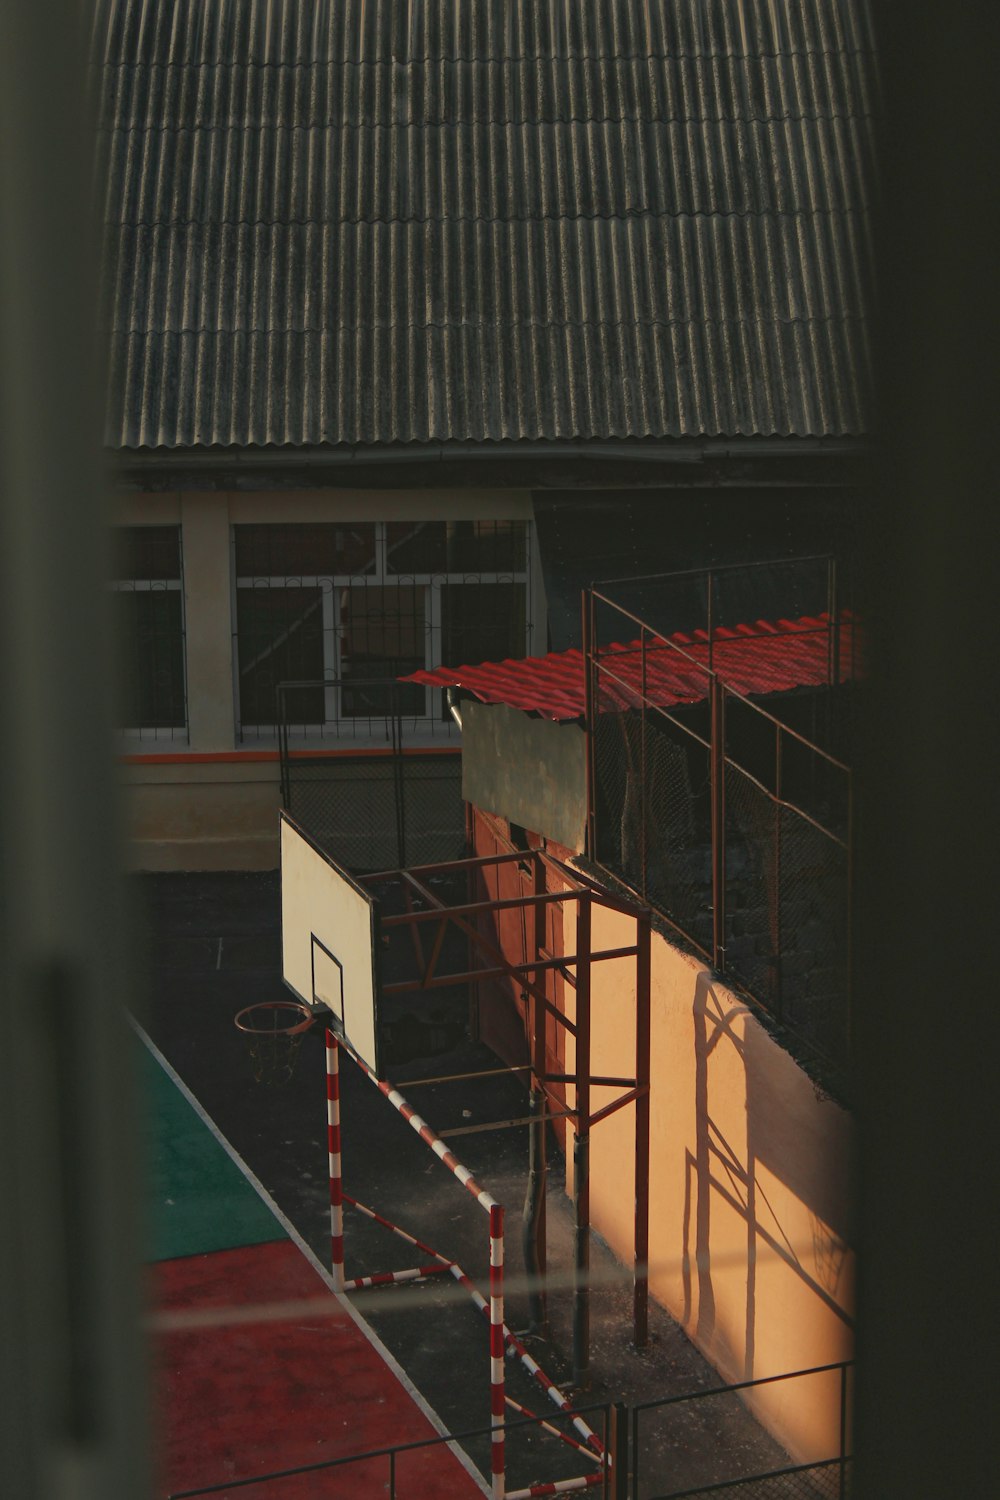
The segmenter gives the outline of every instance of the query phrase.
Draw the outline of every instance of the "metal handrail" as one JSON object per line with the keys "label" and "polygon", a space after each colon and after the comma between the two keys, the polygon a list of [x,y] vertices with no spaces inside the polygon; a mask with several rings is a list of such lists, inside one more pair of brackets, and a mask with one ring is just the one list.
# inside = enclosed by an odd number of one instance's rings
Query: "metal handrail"
{"label": "metal handrail", "polygon": [[[608,605],[640,626],[643,632],[649,632],[649,639],[626,644],[617,652],[595,645],[592,652],[592,660],[596,671],[603,673],[637,699],[660,712],[665,711],[643,692],[619,677],[605,664],[609,656],[622,655],[628,650],[646,655],[651,648],[665,647],[682,657],[708,679],[708,692],[713,681],[719,679],[724,691],[772,723],[838,769],[850,773],[850,767],[767,711],[745,694],[727,684],[717,669],[693,656],[669,637],[657,631],[613,600],[594,591],[593,598]],[[738,639],[754,639],[754,637],[741,637]]]}
{"label": "metal handrail", "polygon": [[629,584],[641,582],[660,582],[670,579],[699,576],[713,576],[720,573],[772,568],[779,566],[798,566],[809,563],[828,563],[836,558],[834,553],[823,553],[810,555],[714,565],[709,569],[703,566],[646,575],[640,575],[594,580],[594,587],[604,587],[616,584]]}
{"label": "metal handrail", "polygon": [[764,1387],[784,1381],[840,1372],[839,1453],[824,1459],[741,1476],[735,1479],[699,1484],[653,1496],[647,1500],[683,1500],[688,1497],[730,1489],[787,1474],[806,1472],[837,1465],[840,1469],[840,1496],[844,1497],[846,1466],[852,1456],[847,1450],[847,1388],[848,1372],[854,1369],[854,1360],[845,1360],[801,1369],[669,1397],[656,1398],[632,1406],[629,1411],[629,1446],[634,1497],[638,1495],[640,1454],[639,1443],[639,1419],[644,1412]]}
{"label": "metal handrail", "polygon": [[[391,1460],[391,1479],[390,1500],[395,1496],[395,1459],[397,1455],[420,1449],[451,1444],[471,1439],[492,1437],[496,1429],[491,1425],[404,1443],[388,1445],[363,1452],[239,1479],[229,1479],[207,1486],[171,1492],[165,1500],[188,1500],[307,1473],[312,1473],[386,1457]],[[527,1427],[535,1427],[563,1418],[583,1417],[599,1413],[603,1416],[602,1441],[607,1451],[613,1403],[605,1402],[545,1415],[504,1422],[504,1433]],[[604,1491],[607,1495],[611,1465],[606,1462]]]}
{"label": "metal handrail", "polygon": [[646,1497],[646,1500],[692,1500],[699,1496],[719,1493],[746,1485],[759,1483],[765,1480],[798,1474],[811,1473],[836,1466],[842,1466],[851,1459],[849,1454],[806,1464],[788,1466],[733,1479],[698,1485],[681,1491],[670,1491],[659,1495]]}
{"label": "metal handrail", "polygon": [[630,1409],[633,1414],[638,1414],[646,1410],[733,1393],[745,1389],[774,1384],[782,1381],[853,1368],[854,1360],[828,1362],[822,1365],[784,1372],[771,1376],[754,1378],[747,1380],[674,1396],[655,1398],[645,1402],[634,1404]]}

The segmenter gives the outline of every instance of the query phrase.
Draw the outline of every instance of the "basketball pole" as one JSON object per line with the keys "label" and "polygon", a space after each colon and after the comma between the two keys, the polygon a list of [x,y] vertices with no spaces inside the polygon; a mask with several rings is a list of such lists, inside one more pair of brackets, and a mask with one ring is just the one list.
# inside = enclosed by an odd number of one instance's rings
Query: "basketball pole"
{"label": "basketball pole", "polygon": [[339,1046],[332,1029],[326,1028],[327,1123],[331,1227],[331,1269],[334,1292],[343,1292],[345,1283],[344,1262],[343,1203],[340,1104]]}
{"label": "basketball pole", "polygon": [[504,1209],[495,1202],[489,1209],[490,1235],[490,1356],[491,1378],[491,1459],[492,1493],[494,1500],[503,1500],[505,1488],[505,1324],[503,1274],[504,1252]]}

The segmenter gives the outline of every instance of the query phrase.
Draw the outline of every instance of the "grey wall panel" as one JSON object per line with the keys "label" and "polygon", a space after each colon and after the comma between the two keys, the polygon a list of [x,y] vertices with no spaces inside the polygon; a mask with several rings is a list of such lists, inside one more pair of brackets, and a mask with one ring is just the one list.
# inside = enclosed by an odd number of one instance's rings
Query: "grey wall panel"
{"label": "grey wall panel", "polygon": [[582,727],[575,723],[558,723],[529,715],[502,704],[489,705],[467,700],[462,707],[462,794],[466,801],[552,839],[577,853],[583,851],[586,820],[585,736]]}

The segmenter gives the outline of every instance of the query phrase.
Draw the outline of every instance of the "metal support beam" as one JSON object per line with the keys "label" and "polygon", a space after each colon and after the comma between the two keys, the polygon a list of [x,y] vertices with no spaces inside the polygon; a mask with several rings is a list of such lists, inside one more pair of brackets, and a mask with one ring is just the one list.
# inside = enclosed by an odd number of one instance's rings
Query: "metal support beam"
{"label": "metal support beam", "polygon": [[[547,1332],[547,1304],[545,1281],[547,1256],[546,1233],[546,1191],[547,1179],[545,1090],[543,1083],[546,1066],[546,1048],[545,1039],[547,1007],[525,992],[529,1007],[532,1064],[530,1098],[531,1122],[529,1128],[529,1166],[524,1211],[523,1249],[526,1269],[529,1275],[529,1318],[532,1332],[544,1336]],[[537,899],[532,908],[532,945],[534,959],[541,962],[546,940],[546,907]],[[537,897],[545,891],[546,872],[542,862],[535,860],[532,872],[533,895]],[[544,971],[535,970],[535,983],[544,988]]]}
{"label": "metal support beam", "polygon": [[[422,977],[382,985],[385,996],[503,976],[518,983],[526,1003],[531,1061],[527,1068],[497,1071],[531,1071],[529,1113],[524,1117],[456,1128],[443,1134],[456,1135],[527,1123],[529,1127],[529,1169],[524,1211],[524,1258],[530,1281],[529,1304],[532,1331],[544,1334],[548,1323],[544,1283],[546,1264],[545,1197],[547,1126],[549,1119],[574,1119],[574,1217],[573,1380],[578,1391],[588,1390],[590,1378],[590,1133],[592,1126],[629,1104],[635,1105],[634,1343],[642,1349],[648,1340],[649,1101],[650,1079],[650,914],[646,909],[611,898],[592,882],[582,881],[566,892],[546,888],[549,868],[560,878],[575,880],[575,873],[536,850],[522,851],[391,873],[406,889],[408,912],[383,919],[382,927],[409,925],[415,934],[422,921],[438,924],[430,955],[416,937],[414,947]],[[591,1016],[593,964],[604,959],[636,959],[636,1069],[634,1078],[591,1074]],[[531,891],[520,896],[449,906],[419,877],[439,868],[476,870],[503,863],[518,863],[531,878]],[[480,913],[519,909],[531,915],[531,936],[521,963],[509,961],[500,943],[479,930],[474,921]],[[472,945],[495,965],[441,975],[435,973],[448,921],[468,936]],[[635,943],[593,951],[592,918],[594,903],[622,912],[637,922]],[[546,911],[555,907],[565,910],[569,902],[577,904],[575,953],[556,956],[548,939]],[[549,1073],[546,1040],[548,1015],[575,1038],[575,1069],[570,1073]],[[545,975],[556,971],[575,991],[575,1022],[562,1012],[547,994]],[[725,743],[718,733],[713,738],[713,835],[721,835],[720,798]],[[594,1085],[619,1087],[626,1091],[596,1112],[591,1112],[591,1090]],[[553,1110],[555,1084],[574,1086],[576,1107]],[[428,904],[425,910],[413,909],[413,894]],[[714,703],[715,727],[722,704]]]}
{"label": "metal support beam", "polygon": [[720,973],[725,972],[725,757],[724,689],[722,682],[717,676],[712,676],[710,686],[710,747],[711,849],[713,913],[712,963]]}
{"label": "metal support beam", "polygon": [[[536,895],[494,899],[451,906],[447,906],[435,897],[436,905],[434,910],[446,910],[450,917],[469,916],[506,910],[523,910],[536,904],[547,905],[573,901],[577,899],[579,892],[570,890],[562,892],[541,892]],[[411,910],[406,913],[399,913],[382,919],[384,927],[389,928],[433,919],[433,912]],[[424,884],[404,871],[406,885],[425,899],[432,899],[432,893],[428,892]]]}
{"label": "metal support beam", "polygon": [[540,1122],[543,1126],[548,1119],[570,1118],[575,1116],[576,1110],[568,1110],[544,1112],[544,1094],[541,1114],[533,1113],[526,1115],[462,1126],[443,1129],[438,1132],[440,1138],[444,1139],[502,1129],[528,1124],[533,1127]]}
{"label": "metal support beam", "polygon": [[[408,923],[418,969],[423,973],[426,967],[426,959],[424,954],[421,934],[419,925],[414,922]],[[414,912],[413,903],[413,893],[409,886],[404,886],[404,895],[408,913],[412,916]],[[384,932],[387,919],[383,918],[381,922],[381,927]]]}
{"label": "metal support beam", "polygon": [[[517,979],[530,994],[537,994],[537,987],[526,978],[526,971],[535,968],[543,970],[558,969],[566,960],[560,959],[542,961],[537,965],[507,963],[499,948],[481,934],[469,933],[490,956],[497,956],[498,967],[491,969],[476,969],[433,976],[434,988],[493,977],[506,976]],[[386,995],[420,990],[426,987],[422,978],[412,980],[394,981],[382,986],[382,993]],[[635,956],[634,946],[617,949],[602,950],[588,956],[589,962]],[[455,922],[464,932],[469,925],[460,918]],[[579,955],[573,955],[571,962],[580,963]],[[558,1010],[550,1004],[549,1009],[560,1016]]]}
{"label": "metal support beam", "polygon": [[[640,1093],[639,1089],[632,1087],[627,1092],[596,1110],[590,1117],[590,1125],[594,1126],[637,1099]],[[591,1084],[596,1081],[592,1077]]]}
{"label": "metal support beam", "polygon": [[596,721],[594,695],[595,684],[594,659],[595,646],[594,635],[594,606],[593,591],[588,589],[582,594],[582,618],[581,623],[585,705],[584,717],[586,800],[587,812],[585,838],[585,852],[590,859],[597,859],[596,821],[594,789],[596,785],[594,758]]}
{"label": "metal support beam", "polygon": [[650,1040],[651,962],[651,919],[648,912],[637,918],[636,1004],[636,1075],[634,1177],[635,1212],[634,1237],[633,1336],[636,1348],[646,1348],[648,1341],[648,1276],[651,1051]]}
{"label": "metal support beam", "polygon": [[577,1389],[583,1391],[589,1388],[590,1262],[590,1156],[589,1147],[590,1115],[591,969],[588,955],[591,944],[591,896],[584,894],[578,904],[576,945],[578,954],[576,1001],[576,1102],[577,1116],[574,1146],[575,1268],[573,1320],[573,1380]]}
{"label": "metal support beam", "polygon": [[406,868],[399,867],[373,872],[360,873],[355,877],[360,885],[381,884],[423,874],[430,875],[518,861],[523,861],[527,856],[524,850],[501,854],[464,857],[459,859]]}
{"label": "metal support beam", "polygon": [[629,1409],[625,1403],[614,1403],[611,1408],[608,1448],[611,1464],[611,1500],[629,1500],[629,1430],[630,1424]]}
{"label": "metal support beam", "polygon": [[775,797],[773,809],[773,859],[771,888],[768,899],[771,955],[770,961],[771,999],[776,1017],[781,1020],[783,1016],[782,967],[781,958],[783,946],[781,928],[781,852],[783,776],[782,756],[783,738],[780,724],[775,724]]}

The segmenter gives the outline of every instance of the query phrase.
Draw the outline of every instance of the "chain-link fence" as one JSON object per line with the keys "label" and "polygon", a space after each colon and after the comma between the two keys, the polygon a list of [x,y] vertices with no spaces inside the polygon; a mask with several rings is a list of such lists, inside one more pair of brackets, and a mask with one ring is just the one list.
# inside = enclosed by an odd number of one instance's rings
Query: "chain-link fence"
{"label": "chain-link fence", "polygon": [[[631,1500],[693,1500],[698,1497],[733,1495],[741,1500],[845,1500],[850,1493],[850,1423],[853,1365],[843,1362],[636,1405],[631,1412]],[[784,1421],[792,1410],[808,1407],[813,1434],[808,1451],[795,1459],[766,1428],[751,1420],[751,1412],[772,1428],[775,1416]]]}
{"label": "chain-link fence", "polygon": [[853,624],[824,616],[726,629],[717,641],[704,631],[664,637],[594,589],[588,600],[587,683],[590,789],[590,856],[638,893],[721,972],[728,975],[815,1055],[839,1068],[847,1062],[849,1039],[850,852],[851,776],[847,767],[795,726],[832,720],[827,702],[846,661],[854,670]]}
{"label": "chain-link fence", "polygon": [[671,1491],[668,1496],[660,1496],[657,1500],[709,1500],[710,1496],[722,1500],[730,1494],[741,1500],[841,1500],[850,1494],[850,1463],[833,1460],[825,1463],[803,1466],[749,1479],[742,1479],[681,1492]]}
{"label": "chain-link fence", "polygon": [[298,823],[329,853],[349,870],[368,872],[460,858],[465,854],[465,817],[461,789],[461,755],[457,747],[427,745],[408,722],[405,684],[380,680],[375,685],[363,684],[375,705],[366,717],[367,745],[358,744],[356,715],[346,738],[333,731],[322,740],[322,748],[297,748],[295,731],[305,702],[338,691],[341,684],[325,680],[282,684],[277,691],[282,802]]}
{"label": "chain-link fence", "polygon": [[711,882],[710,778],[708,743],[692,728],[676,717],[647,706],[636,709],[600,713],[595,720],[593,737],[595,821],[599,834],[596,857],[706,951],[712,940]]}

